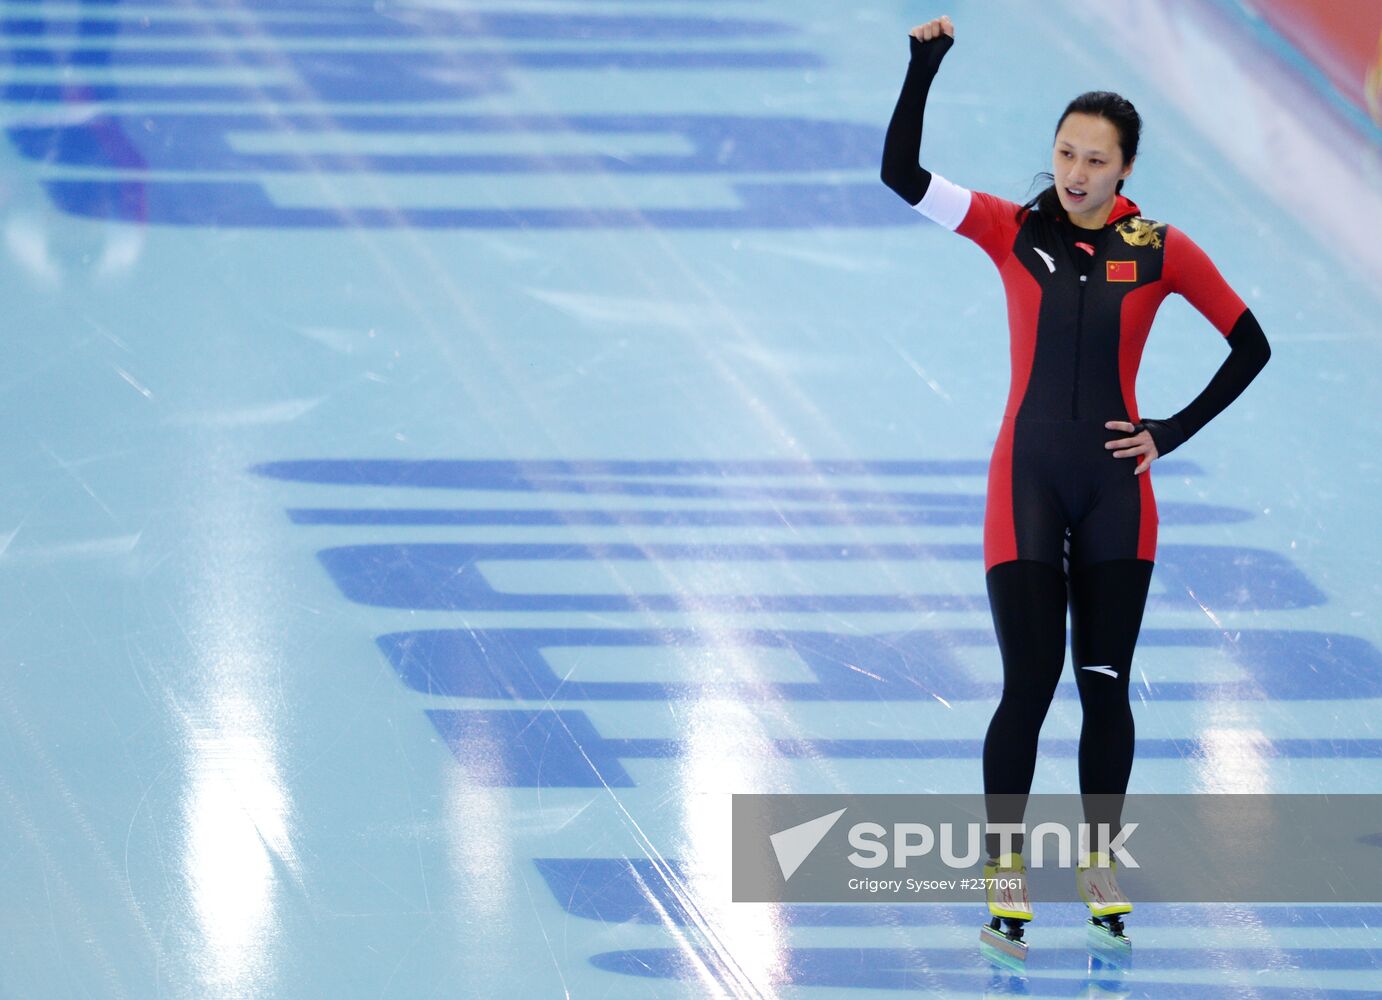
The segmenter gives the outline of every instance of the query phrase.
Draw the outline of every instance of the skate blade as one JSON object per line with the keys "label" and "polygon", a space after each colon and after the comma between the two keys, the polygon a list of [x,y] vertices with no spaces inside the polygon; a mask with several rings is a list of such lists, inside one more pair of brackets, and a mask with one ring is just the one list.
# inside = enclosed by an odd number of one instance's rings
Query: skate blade
{"label": "skate blade", "polygon": [[1097,925],[1091,920],[1087,925],[1087,946],[1093,959],[1112,969],[1123,970],[1132,969],[1132,942],[1128,937],[1115,935],[1107,928]]}
{"label": "skate blade", "polygon": [[1026,972],[1027,945],[1025,941],[1013,941],[1004,934],[993,930],[986,924],[981,926],[980,943],[980,952],[989,961],[999,967],[1019,972]]}

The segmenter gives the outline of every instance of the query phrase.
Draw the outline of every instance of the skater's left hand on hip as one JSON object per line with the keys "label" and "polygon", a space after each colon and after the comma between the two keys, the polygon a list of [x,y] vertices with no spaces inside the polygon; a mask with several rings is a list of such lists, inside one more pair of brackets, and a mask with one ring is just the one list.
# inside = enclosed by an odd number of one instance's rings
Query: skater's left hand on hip
{"label": "skater's left hand on hip", "polygon": [[[1131,437],[1111,440],[1105,443],[1105,449],[1122,449],[1113,452],[1113,456],[1119,458],[1138,456],[1146,456],[1134,470],[1134,474],[1140,474],[1148,468],[1152,461],[1159,456],[1150,432],[1144,429]],[[1106,429],[1123,431],[1131,433],[1137,430],[1136,426],[1131,422],[1114,420],[1105,422]]]}

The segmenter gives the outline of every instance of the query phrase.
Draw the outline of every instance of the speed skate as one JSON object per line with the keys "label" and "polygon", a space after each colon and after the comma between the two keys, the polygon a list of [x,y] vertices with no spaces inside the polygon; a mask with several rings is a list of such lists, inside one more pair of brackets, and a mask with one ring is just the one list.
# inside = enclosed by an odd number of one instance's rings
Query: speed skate
{"label": "speed skate", "polygon": [[1090,949],[1106,960],[1119,965],[1127,965],[1131,956],[1131,940],[1127,935],[1122,917],[1132,911],[1133,906],[1118,884],[1116,876],[1116,862],[1102,853],[1095,852],[1090,854],[1088,863],[1077,866],[1077,885],[1082,899],[1089,908],[1091,915],[1088,925],[1087,942]]}
{"label": "speed skate", "polygon": [[1027,943],[1024,938],[1025,925],[1032,920],[1033,916],[1027,891],[1025,866],[1019,854],[1008,854],[995,861],[991,860],[985,865],[984,874],[990,917],[989,922],[981,927],[980,948],[985,957],[996,964],[1010,968],[1024,969],[1027,955]]}

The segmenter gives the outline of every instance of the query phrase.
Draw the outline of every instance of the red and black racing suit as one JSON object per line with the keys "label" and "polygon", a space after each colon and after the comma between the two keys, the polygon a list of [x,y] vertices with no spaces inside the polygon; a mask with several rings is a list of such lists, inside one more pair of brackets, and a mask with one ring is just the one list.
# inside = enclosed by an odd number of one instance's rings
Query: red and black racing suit
{"label": "red and black racing suit", "polygon": [[[1125,793],[1135,745],[1127,682],[1155,558],[1158,521],[1150,471],[1134,475],[1137,457],[1117,458],[1104,442],[1133,435],[1104,427],[1107,421],[1128,421],[1150,431],[1160,456],[1184,442],[1240,394],[1269,358],[1269,344],[1254,317],[1202,250],[1178,228],[1141,217],[1139,207],[1120,193],[1102,229],[1079,229],[1063,216],[1031,210],[991,194],[967,190],[917,165],[925,100],[933,76],[954,39],[944,35],[927,43],[910,36],[912,59],[884,144],[882,180],[922,214],[977,243],[997,266],[1007,296],[1012,381],[989,471],[984,532],[986,581],[1004,668],[1004,691],[984,744],[985,792],[1023,796],[1030,790],[1040,729],[1064,665],[1066,604],[1071,614],[1072,652],[1084,716],[1079,755],[1082,793]],[[1172,292],[1182,294],[1226,339],[1231,353],[1202,394],[1171,419],[1142,420],[1135,396],[1136,373],[1154,316],[1161,302]],[[1016,821],[1011,809],[993,816],[991,821]],[[1116,812],[1090,820],[1116,821]]]}

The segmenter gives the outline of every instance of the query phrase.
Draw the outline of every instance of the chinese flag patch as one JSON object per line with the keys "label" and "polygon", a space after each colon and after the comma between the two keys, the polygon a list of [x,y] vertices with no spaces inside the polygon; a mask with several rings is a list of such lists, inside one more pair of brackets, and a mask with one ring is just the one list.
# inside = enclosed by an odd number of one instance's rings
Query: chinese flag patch
{"label": "chinese flag patch", "polygon": [[1111,260],[1106,262],[1106,280],[1110,282],[1135,282],[1137,279],[1136,260],[1123,261]]}

